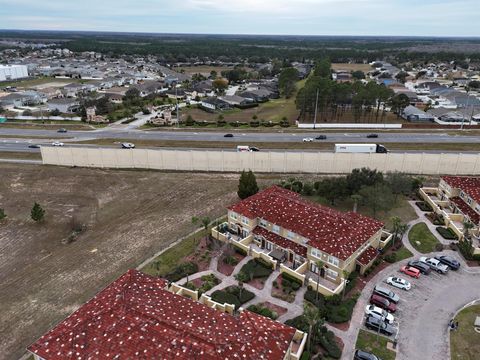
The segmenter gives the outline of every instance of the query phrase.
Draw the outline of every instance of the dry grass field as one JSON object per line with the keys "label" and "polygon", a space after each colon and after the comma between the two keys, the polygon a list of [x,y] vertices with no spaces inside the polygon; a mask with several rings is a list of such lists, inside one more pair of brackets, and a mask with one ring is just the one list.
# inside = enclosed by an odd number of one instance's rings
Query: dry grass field
{"label": "dry grass field", "polygon": [[[4,208],[8,217],[0,223],[0,359],[18,359],[25,351],[25,347],[75,310],[127,269],[135,267],[161,249],[193,230],[192,216],[208,216],[214,218],[224,214],[226,205],[232,203],[236,198],[237,175],[150,172],[144,171],[123,171],[54,167],[30,165],[0,164],[2,179],[0,183],[0,207]],[[36,224],[30,218],[30,210],[35,200],[47,211],[44,224]],[[64,243],[72,230],[73,220],[86,226],[86,230],[71,243]]]}
{"label": "dry grass field", "polygon": [[337,71],[338,70],[355,71],[359,70],[360,71],[367,72],[373,70],[373,68],[368,64],[360,64],[340,63],[332,63],[332,69]]}

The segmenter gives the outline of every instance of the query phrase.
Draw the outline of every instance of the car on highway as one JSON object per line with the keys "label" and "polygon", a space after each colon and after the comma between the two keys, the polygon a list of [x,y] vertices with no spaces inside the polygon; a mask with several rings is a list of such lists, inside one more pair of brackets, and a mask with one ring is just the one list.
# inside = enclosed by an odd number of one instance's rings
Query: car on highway
{"label": "car on highway", "polygon": [[258,152],[261,150],[257,147],[253,147],[251,146],[249,151],[252,152]]}
{"label": "car on highway", "polygon": [[311,137],[305,137],[307,138],[303,138],[303,142],[313,142],[314,139]]}
{"label": "car on highway", "polygon": [[376,285],[374,288],[373,293],[383,297],[388,300],[392,302],[397,303],[400,301],[400,297],[394,292],[384,286]]}
{"label": "car on highway", "polygon": [[414,278],[419,278],[421,273],[420,270],[412,266],[407,266],[409,265],[401,267],[399,271]]}
{"label": "car on highway", "polygon": [[56,141],[52,143],[52,146],[56,146],[60,147],[65,145],[63,144],[65,143]]}
{"label": "car on highway", "polygon": [[[386,281],[387,284],[391,285],[400,289],[407,290],[407,291],[411,289],[411,283],[404,279],[396,277],[388,277]],[[418,271],[417,269],[414,270]]]}
{"label": "car on highway", "polygon": [[327,138],[327,136],[322,134],[320,135],[319,135],[316,137],[314,138],[317,140],[326,140]]}
{"label": "car on highway", "polygon": [[31,144],[27,147],[30,148],[40,148],[40,145],[36,144]]}
{"label": "car on highway", "polygon": [[354,360],[382,360],[381,358],[377,356],[372,353],[367,352],[359,349],[357,349],[354,354]]}
{"label": "car on highway", "polygon": [[59,133],[67,133],[67,129],[63,128],[61,128],[56,131]]}
{"label": "car on highway", "polygon": [[368,133],[367,138],[378,138],[378,134],[372,133],[370,134],[369,135]]}
{"label": "car on highway", "polygon": [[437,273],[445,274],[448,272],[449,268],[448,266],[442,263],[438,260],[434,258],[428,257],[420,257],[419,260],[420,262],[424,263],[429,266],[433,270],[439,272]]}
{"label": "car on highway", "polygon": [[383,297],[380,296],[373,293],[370,299],[370,304],[375,305],[393,314],[396,310],[396,305]]}
{"label": "car on highway", "polygon": [[460,267],[460,262],[453,258],[453,257],[445,255],[438,255],[434,258],[436,259],[442,263],[446,265],[451,269],[454,270],[458,270]]}
{"label": "car on highway", "polygon": [[121,145],[123,149],[134,149],[135,147],[136,146],[132,143],[122,143]]}
{"label": "car on highway", "polygon": [[373,305],[367,305],[365,309],[365,314],[368,316],[373,316],[384,320],[391,324],[393,324],[395,320],[394,316],[385,310],[377,306]]}
{"label": "car on highway", "polygon": [[390,336],[396,333],[396,328],[390,324],[372,316],[368,316],[365,321],[365,325],[368,329],[380,332],[388,336]]}
{"label": "car on highway", "polygon": [[225,134],[224,137],[227,138],[232,138],[235,136],[233,134],[229,133],[227,134]]}
{"label": "car on highway", "polygon": [[408,262],[408,266],[413,267],[417,269],[421,272],[422,275],[426,275],[430,274],[431,270],[431,268],[427,265],[417,260],[412,260]]}

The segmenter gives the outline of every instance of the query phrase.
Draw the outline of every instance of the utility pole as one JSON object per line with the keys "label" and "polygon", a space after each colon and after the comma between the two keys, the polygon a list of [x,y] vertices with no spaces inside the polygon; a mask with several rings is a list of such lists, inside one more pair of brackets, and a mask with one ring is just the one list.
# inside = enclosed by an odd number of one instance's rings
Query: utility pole
{"label": "utility pole", "polygon": [[[470,99],[469,94],[469,90],[470,90],[468,86],[466,88],[467,100],[465,108],[466,111],[468,108],[469,101]],[[462,117],[461,130],[464,130],[465,115],[465,111],[462,110]]]}
{"label": "utility pole", "polygon": [[315,108],[314,121],[313,129],[316,129],[316,125],[318,109],[318,103],[319,89],[317,89],[316,94]]}
{"label": "utility pole", "polygon": [[177,122],[178,127],[179,125],[180,117],[179,108],[177,92],[177,84],[175,81],[175,90],[176,106],[176,110]]}

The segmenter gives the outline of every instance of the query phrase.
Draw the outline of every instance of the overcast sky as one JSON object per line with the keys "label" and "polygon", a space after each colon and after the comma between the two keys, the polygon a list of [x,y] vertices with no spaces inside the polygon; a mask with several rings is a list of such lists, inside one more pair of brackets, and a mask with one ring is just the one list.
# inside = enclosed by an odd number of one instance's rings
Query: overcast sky
{"label": "overcast sky", "polygon": [[132,32],[187,33],[252,34],[328,35],[415,35],[438,36],[480,36],[480,0],[176,0],[0,0],[0,29],[53,30],[127,31]]}

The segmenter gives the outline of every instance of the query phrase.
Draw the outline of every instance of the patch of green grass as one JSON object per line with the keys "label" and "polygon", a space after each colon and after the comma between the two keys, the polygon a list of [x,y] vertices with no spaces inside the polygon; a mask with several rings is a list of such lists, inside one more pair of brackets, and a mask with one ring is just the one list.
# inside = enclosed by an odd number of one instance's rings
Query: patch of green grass
{"label": "patch of green grass", "polygon": [[161,254],[144,267],[140,271],[153,276],[164,276],[174,270],[179,263],[181,259],[194,253],[199,238],[206,235],[203,229],[194,235],[193,235],[186,238],[176,245]]}
{"label": "patch of green grass", "polygon": [[408,258],[413,256],[413,255],[407,248],[403,247],[396,251],[396,261],[400,261]]}
{"label": "patch of green grass", "polygon": [[439,243],[437,239],[430,231],[425,223],[418,223],[411,228],[408,234],[408,237],[411,244],[416,250],[422,253],[429,253],[435,251],[435,247]]}
{"label": "patch of green grass", "polygon": [[387,348],[388,339],[382,336],[368,332],[364,330],[360,330],[358,336],[356,344],[356,349],[359,349],[370,352],[381,358],[383,360],[395,360],[396,356],[395,352],[388,349]]}
{"label": "patch of green grass", "polygon": [[456,316],[455,321],[458,321],[459,325],[458,330],[450,332],[451,350],[451,360],[473,360],[478,359],[480,352],[480,334],[474,331],[473,325],[476,317],[480,315],[480,305],[474,305],[463,310]]}

